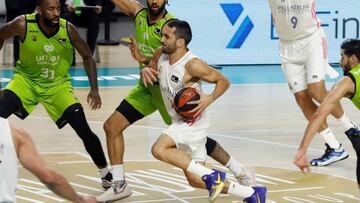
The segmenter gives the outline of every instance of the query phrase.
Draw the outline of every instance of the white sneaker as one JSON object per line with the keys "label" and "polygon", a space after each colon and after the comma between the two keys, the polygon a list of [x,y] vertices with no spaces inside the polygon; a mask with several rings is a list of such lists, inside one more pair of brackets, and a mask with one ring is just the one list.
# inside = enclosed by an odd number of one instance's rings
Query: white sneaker
{"label": "white sneaker", "polygon": [[256,185],[255,177],[253,168],[245,167],[243,167],[242,170],[242,174],[239,174],[241,175],[234,177],[237,179],[238,183],[242,185],[251,187]]}
{"label": "white sneaker", "polygon": [[109,189],[102,194],[97,197],[96,198],[98,202],[104,202],[118,200],[123,199],[130,196],[132,193],[132,192],[126,181],[115,181]]}

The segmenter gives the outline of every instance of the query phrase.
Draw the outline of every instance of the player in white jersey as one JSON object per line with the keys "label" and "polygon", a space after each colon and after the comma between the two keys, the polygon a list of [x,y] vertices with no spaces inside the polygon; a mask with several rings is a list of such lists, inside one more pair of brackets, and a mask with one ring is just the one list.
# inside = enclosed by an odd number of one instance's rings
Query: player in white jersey
{"label": "player in white jersey", "polygon": [[29,135],[23,130],[15,127],[9,123],[7,119],[0,118],[0,172],[1,176],[0,181],[0,203],[4,202],[9,203],[16,202],[15,192],[17,183],[18,159],[24,168],[28,170],[36,176],[51,190],[58,195],[73,202],[84,203],[86,202],[91,203],[97,202],[95,197],[87,197],[78,195],[63,176],[53,170],[48,168],[38,153]]}
{"label": "player in white jersey", "polygon": [[[209,169],[204,166],[206,157],[205,143],[209,128],[209,124],[205,109],[228,89],[229,85],[229,81],[220,73],[203,61],[191,53],[187,46],[192,37],[190,25],[187,22],[178,20],[172,20],[163,27],[161,41],[162,45],[162,49],[157,52],[149,65],[142,70],[142,75],[144,79],[144,83],[151,83],[157,79],[153,75],[158,75],[161,93],[168,112],[172,119],[172,123],[160,136],[152,147],[152,154],[158,159],[183,169],[190,183],[194,187],[208,189],[210,193],[210,200],[214,200],[220,192],[237,196],[243,198],[245,202],[253,203],[258,202],[265,203],[266,195],[266,187],[250,187],[241,185],[236,182],[225,181],[225,173],[214,169]],[[200,95],[200,101],[187,102],[199,105],[193,110],[195,113],[195,119],[191,121],[185,120],[177,114],[173,108],[173,101],[176,93],[185,87],[196,86]],[[204,81],[215,84],[215,88],[211,94],[207,95],[201,92],[200,81]]]}
{"label": "player in white jersey", "polygon": [[[332,69],[329,65],[327,59],[327,50],[326,37],[316,13],[316,0],[269,0],[269,2],[276,31],[279,37],[279,50],[282,69],[288,81],[289,87],[293,93],[298,104],[307,120],[311,120],[310,119],[318,107],[314,100],[321,103],[327,94],[325,86],[325,75],[327,71]],[[347,158],[348,154],[343,148],[325,122],[318,131],[324,139],[326,143],[325,155],[317,159],[314,159],[309,163],[314,166],[325,166],[330,164]],[[358,128],[356,124],[350,121],[343,110],[339,103],[336,108],[332,111],[332,115],[340,121],[344,125],[345,133],[351,131],[355,128]]]}

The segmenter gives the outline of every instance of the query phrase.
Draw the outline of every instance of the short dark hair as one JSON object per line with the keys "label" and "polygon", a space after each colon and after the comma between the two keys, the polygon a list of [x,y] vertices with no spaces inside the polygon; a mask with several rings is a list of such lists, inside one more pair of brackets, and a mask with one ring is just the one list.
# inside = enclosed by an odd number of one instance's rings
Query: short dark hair
{"label": "short dark hair", "polygon": [[188,45],[190,42],[192,38],[192,32],[189,23],[185,22],[187,21],[177,20],[173,20],[169,22],[168,21],[167,26],[171,28],[175,27],[176,28],[175,33],[176,39],[177,39],[181,38],[185,40],[185,44]]}
{"label": "short dark hair", "polygon": [[347,39],[349,40],[345,40],[341,45],[341,49],[344,50],[344,54],[349,57],[352,55],[355,55],[358,59],[360,62],[360,40],[356,39]]}
{"label": "short dark hair", "polygon": [[37,0],[37,6],[41,7],[42,6],[43,6],[46,0]]}

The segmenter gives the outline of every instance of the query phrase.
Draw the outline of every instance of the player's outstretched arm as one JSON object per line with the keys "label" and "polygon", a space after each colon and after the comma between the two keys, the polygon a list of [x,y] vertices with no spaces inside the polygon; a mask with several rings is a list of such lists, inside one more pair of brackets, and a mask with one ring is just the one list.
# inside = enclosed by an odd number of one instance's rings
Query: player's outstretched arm
{"label": "player's outstretched arm", "polygon": [[317,110],[312,117],[305,131],[304,135],[294,162],[303,172],[309,165],[307,160],[306,153],[307,149],[311,142],[314,136],[320,127],[325,121],[327,117],[344,96],[346,97],[350,94],[354,93],[355,88],[355,84],[353,82],[350,77],[345,77],[340,81],[338,82],[325,98]]}
{"label": "player's outstretched arm", "polygon": [[144,8],[145,7],[138,2],[139,1],[133,0],[111,0],[123,13],[129,16],[134,17],[140,10]]}
{"label": "player's outstretched arm", "polygon": [[83,197],[77,194],[64,177],[58,173],[53,170],[48,168],[38,153],[32,141],[30,136],[24,130],[11,126],[11,131],[17,153],[18,158],[23,167],[27,169],[37,177],[51,190],[58,195],[64,198],[73,202],[96,202],[95,197]]}
{"label": "player's outstretched arm", "polygon": [[7,23],[3,26],[0,29],[0,49],[1,49],[5,40],[12,37],[17,35],[22,39],[23,39],[25,35],[25,31],[26,23],[25,16],[21,15],[23,16],[19,16],[13,20]]}
{"label": "player's outstretched arm", "polygon": [[198,78],[203,81],[210,83],[215,83],[215,89],[210,95],[200,94],[201,96],[200,100],[196,101],[188,102],[190,104],[198,104],[198,106],[191,111],[197,111],[195,118],[199,115],[214,101],[220,96],[229,88],[230,84],[229,80],[223,75],[215,69],[211,67],[204,61],[196,58],[194,58],[187,63],[185,69],[186,67],[186,73],[184,77],[186,81],[185,77],[194,78]]}
{"label": "player's outstretched arm", "polygon": [[101,99],[98,90],[97,75],[96,68],[96,64],[93,57],[90,49],[88,45],[79,35],[76,29],[72,24],[68,22],[68,30],[70,38],[74,47],[79,53],[82,56],[85,70],[89,79],[90,85],[91,90],[90,91],[87,98],[87,102],[89,103],[92,110],[100,109],[101,105]]}

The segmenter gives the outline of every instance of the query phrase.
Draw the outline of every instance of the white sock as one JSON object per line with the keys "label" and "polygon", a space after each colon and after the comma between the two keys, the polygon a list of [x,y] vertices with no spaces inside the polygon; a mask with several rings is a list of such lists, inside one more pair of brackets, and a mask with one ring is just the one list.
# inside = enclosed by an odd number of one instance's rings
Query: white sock
{"label": "white sock", "polygon": [[231,157],[230,157],[229,161],[224,165],[232,172],[235,177],[237,177],[242,174],[243,174],[244,165],[241,164]]}
{"label": "white sock", "polygon": [[111,166],[112,170],[113,177],[113,181],[117,181],[124,180],[124,169],[123,164],[119,165],[113,165]]}
{"label": "white sock", "polygon": [[104,167],[106,168],[101,168],[100,170],[100,174],[102,178],[106,176],[110,170],[109,169],[108,167]]}
{"label": "white sock", "polygon": [[345,131],[349,130],[349,129],[354,127],[354,126],[350,120],[349,120],[348,116],[344,113],[338,120],[339,121],[343,124]]}
{"label": "white sock", "polygon": [[187,171],[195,174],[201,177],[203,177],[205,175],[213,173],[213,170],[212,170],[208,168],[207,168],[201,164],[197,163],[193,160],[192,160],[189,165],[187,169]]}
{"label": "white sock", "polygon": [[240,183],[232,182],[230,181],[229,189],[228,190],[228,194],[238,196],[244,198],[250,197],[255,192],[253,188],[251,187],[244,186],[239,184]]}
{"label": "white sock", "polygon": [[334,149],[338,149],[340,147],[340,143],[337,140],[332,132],[329,128],[326,129],[320,132],[320,134],[328,145],[332,148]]}

